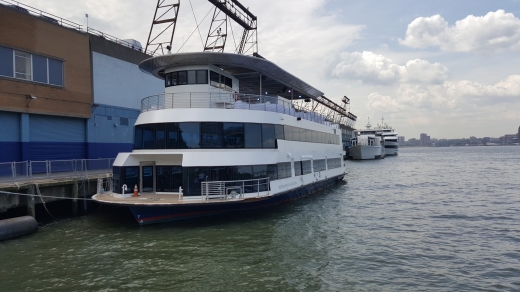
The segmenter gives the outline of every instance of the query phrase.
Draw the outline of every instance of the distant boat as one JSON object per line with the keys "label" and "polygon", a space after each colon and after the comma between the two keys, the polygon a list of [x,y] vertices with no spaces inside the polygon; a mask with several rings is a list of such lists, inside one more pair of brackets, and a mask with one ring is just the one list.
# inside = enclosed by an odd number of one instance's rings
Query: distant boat
{"label": "distant boat", "polygon": [[364,160],[379,159],[384,158],[385,154],[385,146],[383,137],[380,131],[372,128],[369,120],[365,129],[356,131],[356,136],[353,138],[351,138],[351,146],[349,150],[349,155],[352,159],[357,160]]}

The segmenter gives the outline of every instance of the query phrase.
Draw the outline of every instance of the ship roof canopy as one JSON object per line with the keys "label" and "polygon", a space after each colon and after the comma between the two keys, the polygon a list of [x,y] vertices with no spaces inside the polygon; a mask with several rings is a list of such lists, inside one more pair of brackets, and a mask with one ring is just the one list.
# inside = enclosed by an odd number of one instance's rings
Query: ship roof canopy
{"label": "ship roof canopy", "polygon": [[[320,98],[324,93],[286,71],[270,61],[260,57],[218,52],[192,52],[190,53],[183,53],[169,54],[158,56],[142,61],[139,66],[141,70],[159,78],[164,79],[164,70],[171,67],[194,65],[215,65],[233,76],[239,80],[239,89],[240,93],[251,94],[262,94],[266,92],[278,95],[288,99],[295,98]],[[260,73],[262,77],[261,88],[260,87]]]}

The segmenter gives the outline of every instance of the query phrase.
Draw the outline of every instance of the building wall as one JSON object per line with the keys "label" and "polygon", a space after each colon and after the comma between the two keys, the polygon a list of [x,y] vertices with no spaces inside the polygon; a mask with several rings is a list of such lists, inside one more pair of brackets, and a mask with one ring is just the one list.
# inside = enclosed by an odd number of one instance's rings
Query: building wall
{"label": "building wall", "polygon": [[94,103],[96,104],[113,106],[140,110],[140,104],[142,99],[148,96],[164,93],[164,81],[153,76],[140,71],[137,64],[132,63],[113,57],[93,51],[92,54],[93,76],[94,92]]}
{"label": "building wall", "polygon": [[[43,84],[7,77],[0,77],[0,110],[11,111],[88,118],[91,114],[92,91],[91,86],[91,73],[89,53],[89,40],[86,34],[45,21],[37,17],[0,5],[0,45],[9,48],[52,58],[63,61],[64,87]],[[29,100],[25,97],[29,94],[36,96],[35,100]]]}

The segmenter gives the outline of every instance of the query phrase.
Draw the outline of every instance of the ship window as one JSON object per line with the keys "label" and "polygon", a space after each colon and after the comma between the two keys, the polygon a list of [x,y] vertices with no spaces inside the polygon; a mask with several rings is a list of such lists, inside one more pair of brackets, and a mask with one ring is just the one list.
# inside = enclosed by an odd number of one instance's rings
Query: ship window
{"label": "ship window", "polygon": [[313,143],[317,143],[318,141],[318,134],[317,136],[318,132],[316,131],[311,131],[311,136],[312,136],[311,138]]}
{"label": "ship window", "polygon": [[171,75],[171,85],[174,86],[178,85],[178,72],[172,72]]}
{"label": "ship window", "polygon": [[277,165],[275,164],[269,164],[271,165],[267,165],[267,174],[270,180],[273,181],[278,179]]}
{"label": "ship window", "polygon": [[143,149],[153,149],[155,145],[155,125],[153,124],[143,125]]}
{"label": "ship window", "polygon": [[135,185],[137,185],[139,189],[139,167],[137,166],[133,166],[131,167],[123,167],[123,175],[122,182],[127,185],[127,189],[126,193],[132,193]]}
{"label": "ship window", "polygon": [[171,86],[171,73],[166,73],[165,76],[165,86],[167,87]]}
{"label": "ship window", "polygon": [[275,129],[274,125],[268,124],[262,124],[262,144],[263,148],[275,148]]}
{"label": "ship window", "polygon": [[301,162],[302,164],[302,173],[303,175],[307,174],[310,174],[312,172],[311,161],[309,160],[305,160]]}
{"label": "ship window", "polygon": [[277,163],[278,175],[278,179],[282,179],[287,178],[292,176],[291,171],[291,164],[292,163],[288,162]]}
{"label": "ship window", "polygon": [[222,75],[220,75],[220,87],[224,89],[225,87],[225,82],[226,76]]}
{"label": "ship window", "polygon": [[225,77],[225,88],[228,90],[232,90],[233,84],[232,79],[228,77]]}
{"label": "ship window", "polygon": [[222,123],[216,122],[201,122],[201,148],[222,148]]}
{"label": "ship window", "polygon": [[143,135],[143,129],[141,125],[136,125],[134,129],[135,129],[134,138],[134,149],[142,149]]}
{"label": "ship window", "polygon": [[180,186],[182,186],[183,181],[182,171],[182,167],[178,166],[156,166],[156,192],[178,192]]}
{"label": "ship window", "polygon": [[341,166],[341,158],[330,158],[332,159],[327,159],[327,163],[328,169],[340,168]]}
{"label": "ship window", "polygon": [[112,169],[112,178],[113,188],[113,192],[118,193],[120,194],[122,191],[121,186],[122,188],[121,181],[121,176],[122,170],[121,172],[122,167],[118,167],[114,166]]}
{"label": "ship window", "polygon": [[154,148],[159,149],[164,149],[165,147],[165,124],[156,124],[156,147]]}
{"label": "ship window", "polygon": [[196,71],[192,70],[188,71],[187,72],[187,84],[194,84],[198,83],[196,81]]}
{"label": "ship window", "polygon": [[193,148],[200,148],[200,124],[198,123],[179,123],[180,138],[181,138],[179,142],[179,148],[185,149],[188,148],[188,149]]}
{"label": "ship window", "polygon": [[177,72],[178,74],[178,85],[183,85],[187,84],[187,72],[185,71],[179,71]]}
{"label": "ship window", "polygon": [[207,84],[208,82],[208,71],[206,70],[198,70],[196,71],[197,77],[197,84]]}
{"label": "ship window", "polygon": [[310,130],[305,130],[305,142],[312,142],[312,132],[314,131]]}
{"label": "ship window", "polygon": [[284,131],[285,139],[289,141],[293,140],[292,139],[292,129],[293,127],[286,125],[284,127]]}
{"label": "ship window", "polygon": [[257,124],[247,123],[244,125],[245,139],[245,148],[262,148],[262,141],[261,124]]}
{"label": "ship window", "polygon": [[220,166],[218,167],[211,167],[210,174],[210,180],[213,181],[229,181],[233,180],[234,167],[227,166]]}
{"label": "ship window", "polygon": [[[252,167],[253,169],[253,179],[257,179],[266,178],[267,176],[267,165],[256,165]],[[253,191],[267,191],[268,189],[267,180],[259,180],[261,181],[254,182],[252,183],[257,183],[256,184]],[[259,185],[259,190],[258,188]]]}
{"label": "ship window", "polygon": [[191,167],[187,168],[183,168],[183,177],[185,189],[185,195],[201,195],[201,182],[209,180],[210,171],[210,167]]}
{"label": "ship window", "polygon": [[284,139],[284,126],[282,125],[275,125],[275,131],[276,139]]}
{"label": "ship window", "polygon": [[324,171],[325,169],[325,161],[324,159],[320,159],[318,160],[314,160],[313,164],[314,168],[314,172]]}
{"label": "ship window", "polygon": [[210,85],[217,87],[219,87],[220,82],[220,78],[219,74],[213,71],[210,71]]}
{"label": "ship window", "polygon": [[295,176],[301,176],[302,174],[302,168],[301,161],[295,161],[294,164]]}
{"label": "ship window", "polygon": [[167,123],[166,126],[166,148],[169,149],[177,149],[178,147],[178,125],[175,123]]}
{"label": "ship window", "polygon": [[223,135],[224,147],[227,148],[244,148],[244,124],[240,123],[223,123]]}

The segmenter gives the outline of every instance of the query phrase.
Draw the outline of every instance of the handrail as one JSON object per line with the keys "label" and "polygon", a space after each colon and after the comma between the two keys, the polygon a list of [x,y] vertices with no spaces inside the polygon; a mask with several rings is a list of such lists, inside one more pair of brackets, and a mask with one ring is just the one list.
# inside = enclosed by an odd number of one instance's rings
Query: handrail
{"label": "handrail", "polygon": [[61,160],[29,161],[12,162],[0,163],[0,182],[10,182],[14,183],[39,179],[68,178],[73,178],[88,177],[89,175],[96,174],[110,173],[112,170],[112,166],[115,159],[111,158],[101,159],[83,159]]}
{"label": "handrail", "polygon": [[60,17],[46,12],[28,5],[22,3],[17,1],[7,0],[0,0],[0,4],[5,3],[4,5],[25,13],[36,16],[40,17],[43,19],[56,24],[77,30],[82,32],[82,25],[79,24]]}
{"label": "handrail", "polygon": [[292,102],[276,96],[253,95],[234,93],[187,92],[182,92],[178,93],[167,93],[154,95],[141,99],[141,113],[158,110],[180,108],[206,108],[229,109],[251,110],[277,112],[285,114],[333,127],[338,129],[338,125],[319,113],[306,111],[295,108]]}
{"label": "handrail", "polygon": [[[270,187],[270,181],[269,177],[264,178],[245,180],[223,181],[207,181],[201,182],[201,198],[204,200],[215,199],[222,199],[227,200],[234,199],[238,196],[239,199],[243,199],[245,193],[257,193],[257,197],[260,197],[260,192],[267,192],[267,196],[269,195]],[[237,194],[237,190],[239,191]]]}

